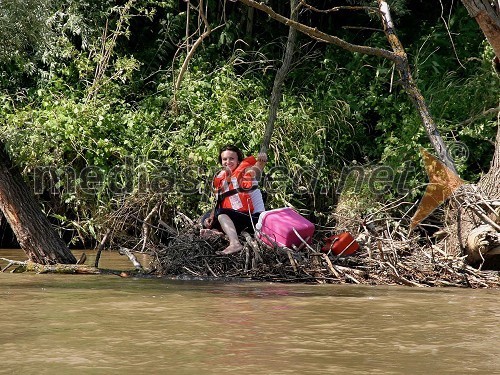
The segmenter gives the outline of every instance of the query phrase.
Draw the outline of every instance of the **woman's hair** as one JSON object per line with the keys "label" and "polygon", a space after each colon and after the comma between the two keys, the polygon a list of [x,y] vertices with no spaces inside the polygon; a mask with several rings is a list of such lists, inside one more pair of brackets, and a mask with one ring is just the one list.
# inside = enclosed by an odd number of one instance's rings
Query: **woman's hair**
{"label": "woman's hair", "polygon": [[222,162],[222,158],[221,155],[224,151],[232,151],[237,153],[238,158],[238,162],[241,162],[244,158],[244,156],[241,150],[237,147],[233,145],[226,145],[222,147],[219,152],[218,159],[219,164],[223,163]]}

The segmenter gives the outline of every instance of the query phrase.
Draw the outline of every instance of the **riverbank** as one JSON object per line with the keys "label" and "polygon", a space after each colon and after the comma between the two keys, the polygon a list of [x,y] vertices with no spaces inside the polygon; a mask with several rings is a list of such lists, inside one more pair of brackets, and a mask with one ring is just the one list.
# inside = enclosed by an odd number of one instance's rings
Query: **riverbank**
{"label": "riverbank", "polygon": [[228,255],[217,255],[228,243],[223,237],[217,236],[206,238],[200,237],[198,227],[194,225],[172,237],[167,245],[158,245],[153,251],[151,267],[153,272],[159,276],[188,275],[195,277],[228,278],[247,278],[252,280],[295,283],[363,284],[368,285],[403,285],[416,287],[500,288],[500,272],[479,270],[466,264],[463,257],[452,256],[445,253],[437,246],[419,245],[417,236],[402,241],[395,238],[388,238],[356,234],[361,248],[350,256],[338,256],[320,251],[322,243],[317,240],[300,250],[295,250],[284,248],[271,248],[257,241],[251,236],[242,237],[244,248],[240,253]]}
{"label": "riverbank", "polygon": [[[500,288],[500,272],[475,269],[464,262],[464,258],[446,254],[436,245],[420,244],[417,236],[401,240],[354,233],[361,247],[351,256],[338,256],[320,251],[322,243],[320,239],[315,239],[312,244],[297,250],[282,248],[271,248],[257,241],[251,236],[241,237],[245,247],[240,253],[228,255],[218,255],[217,252],[227,247],[227,240],[222,236],[200,237],[199,228],[195,223],[190,223],[175,233],[172,231],[171,235],[165,242],[149,243],[144,251],[122,252],[120,257],[119,251],[74,250],[74,255],[79,259],[85,251],[87,259],[82,266],[82,272],[68,272],[72,273],[89,273],[89,267],[95,266],[96,258],[101,259],[94,273],[109,273],[110,269],[116,270],[115,274],[125,277],[134,276],[143,276],[159,278],[218,280],[246,280],[288,283],[325,284],[400,285],[423,288],[428,287]],[[7,258],[22,262],[25,258],[21,250],[0,254]],[[56,272],[49,267],[43,272]],[[8,263],[0,263],[3,270]],[[15,270],[14,264],[8,271]]]}

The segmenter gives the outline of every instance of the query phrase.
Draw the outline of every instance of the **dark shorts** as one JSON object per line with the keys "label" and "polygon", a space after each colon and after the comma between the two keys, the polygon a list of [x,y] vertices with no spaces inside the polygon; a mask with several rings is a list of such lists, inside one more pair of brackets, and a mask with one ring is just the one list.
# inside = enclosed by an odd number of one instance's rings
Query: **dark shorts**
{"label": "dark shorts", "polygon": [[[212,228],[218,230],[222,231],[220,224],[217,219],[218,215],[225,214],[233,221],[236,230],[239,235],[243,231],[250,233],[254,233],[254,227],[257,223],[259,218],[260,213],[255,213],[251,215],[247,213],[241,212],[230,209],[218,208],[215,213],[215,219]],[[211,210],[210,212],[205,213],[201,219],[201,223],[204,223],[204,220],[210,216]]]}

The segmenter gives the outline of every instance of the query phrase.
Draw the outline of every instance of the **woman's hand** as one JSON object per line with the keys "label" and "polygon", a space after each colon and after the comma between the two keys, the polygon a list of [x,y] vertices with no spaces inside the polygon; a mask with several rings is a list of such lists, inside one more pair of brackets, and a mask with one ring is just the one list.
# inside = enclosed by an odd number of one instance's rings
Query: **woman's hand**
{"label": "woman's hand", "polygon": [[252,184],[251,180],[255,178],[258,182],[262,176],[262,172],[267,161],[267,154],[265,153],[258,153],[255,165],[252,166],[245,169],[245,174],[247,175],[243,178],[246,178],[249,183]]}
{"label": "woman's hand", "polygon": [[213,220],[214,218],[210,216],[211,217],[206,218],[204,221],[203,226],[206,228],[211,228],[213,223]]}
{"label": "woman's hand", "polygon": [[254,167],[253,168],[255,172],[255,174],[254,178],[259,182],[262,175],[262,172],[268,159],[267,158],[267,154],[262,152],[259,152],[257,156],[257,161]]}

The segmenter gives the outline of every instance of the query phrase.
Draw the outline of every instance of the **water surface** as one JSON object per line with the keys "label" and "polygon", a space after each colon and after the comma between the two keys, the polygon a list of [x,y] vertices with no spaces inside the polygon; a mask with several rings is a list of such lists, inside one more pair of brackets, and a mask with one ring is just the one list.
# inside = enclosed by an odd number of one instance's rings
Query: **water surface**
{"label": "water surface", "polygon": [[[500,374],[499,324],[500,312],[500,290],[434,289],[417,289],[405,287],[376,287],[341,285],[298,285],[263,283],[240,283],[122,278],[116,276],[88,275],[45,275],[0,273],[0,374],[117,374],[138,373],[161,374],[494,374]],[[121,258],[110,265],[131,268]]]}

